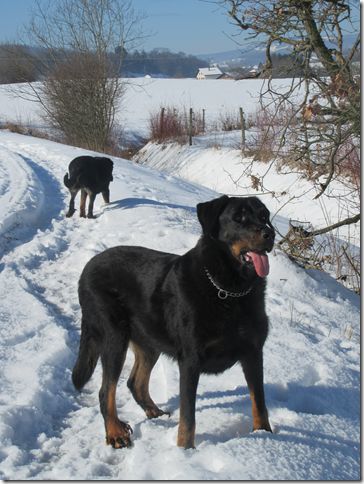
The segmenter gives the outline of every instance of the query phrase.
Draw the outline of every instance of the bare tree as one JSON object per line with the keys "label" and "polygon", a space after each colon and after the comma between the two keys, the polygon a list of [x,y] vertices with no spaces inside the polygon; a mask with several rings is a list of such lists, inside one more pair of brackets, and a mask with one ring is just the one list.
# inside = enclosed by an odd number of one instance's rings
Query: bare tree
{"label": "bare tree", "polygon": [[[356,3],[349,0],[272,0],[268,1],[232,0],[223,0],[219,2],[225,6],[231,19],[241,29],[249,33],[251,38],[259,39],[266,44],[266,61],[260,74],[268,80],[263,89],[261,101],[265,106],[274,107],[277,113],[288,106],[293,109],[280,139],[280,147],[285,146],[293,121],[300,120],[299,127],[301,134],[297,136],[296,161],[307,159],[326,168],[327,176],[326,182],[320,186],[318,197],[322,194],[345,159],[341,147],[360,135],[360,79],[353,75],[352,61],[360,46],[360,32],[349,50],[344,47],[344,34],[350,27],[357,32],[353,24],[353,11],[358,9]],[[302,75],[293,81],[285,92],[274,88],[271,76],[273,48],[284,45],[291,49],[292,59],[300,59]],[[301,92],[301,102],[297,102],[297,91]],[[315,69],[313,60],[322,67],[319,70]]]}
{"label": "bare tree", "polygon": [[[360,79],[353,61],[359,57],[360,42],[359,21],[359,2],[350,0],[216,0],[226,11],[232,21],[245,35],[244,42],[261,42],[265,47],[265,61],[258,75],[265,79],[260,96],[261,108],[268,122],[261,137],[262,147],[268,141],[272,144],[274,156],[310,177],[316,187],[315,199],[320,199],[335,178],[339,178],[352,186],[352,190],[357,192],[357,202],[354,206],[347,203],[345,209],[341,209],[342,219],[328,223],[326,227],[308,230],[295,230],[292,247],[296,247],[298,238],[309,238],[311,242],[314,236],[325,233],[351,223],[357,223],[360,218],[360,185],[359,181],[360,167]],[[278,87],[272,76],[273,66],[272,57],[277,47],[285,47],[290,52],[292,64],[300,67],[298,77],[293,76],[287,88]],[[345,37],[349,32],[356,35],[350,46],[345,46]],[[292,230],[282,242],[292,241]],[[260,187],[264,186],[264,180],[259,180]]]}
{"label": "bare tree", "polygon": [[[59,0],[46,2],[37,0],[30,25],[27,29],[30,44],[40,46],[47,55],[43,56],[42,71],[44,82],[31,85],[32,93],[41,104],[51,125],[61,131],[68,142],[103,152],[108,146],[114,125],[116,113],[123,93],[124,85],[120,77],[123,54],[128,46],[133,46],[141,37],[140,23],[143,17],[135,13],[129,0]],[[119,55],[110,55],[116,51]]]}

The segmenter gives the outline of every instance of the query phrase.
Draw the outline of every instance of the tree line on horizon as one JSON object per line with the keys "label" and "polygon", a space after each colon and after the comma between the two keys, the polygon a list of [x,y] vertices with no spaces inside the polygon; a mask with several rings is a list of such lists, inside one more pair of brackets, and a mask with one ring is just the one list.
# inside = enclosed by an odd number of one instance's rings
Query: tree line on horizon
{"label": "tree line on horizon", "polygon": [[[114,53],[109,53],[110,62],[118,67],[118,74],[122,77],[139,77],[147,75],[172,78],[190,78],[196,76],[199,68],[208,67],[209,63],[193,55],[189,55],[183,52],[173,52],[168,49],[136,50],[129,52],[117,47]],[[47,75],[47,70],[51,71],[54,65],[54,49],[51,53],[47,48],[37,48],[16,43],[10,44],[5,43],[0,45],[0,84],[6,84],[28,82],[33,82],[41,80]],[[58,57],[62,58],[64,52],[59,48]]]}
{"label": "tree line on horizon", "polygon": [[[199,57],[181,52],[173,52],[168,49],[136,50],[128,52],[124,49],[116,48],[114,53],[109,53],[110,62],[118,67],[118,72],[121,77],[142,77],[149,74],[153,77],[178,78],[195,78],[199,68],[209,67],[209,63]],[[16,43],[10,44],[0,44],[0,84],[7,84],[38,81],[44,79],[54,66],[54,51],[50,52],[45,48],[33,47]],[[271,77],[276,78],[282,78],[299,77],[304,75],[304,68],[302,58],[288,54],[272,54],[272,68]],[[228,63],[225,69],[233,79],[242,79],[252,77],[251,66],[238,66],[234,65],[230,67]],[[59,48],[58,57],[62,59],[63,51]],[[320,74],[325,75],[324,69],[320,67]],[[262,63],[258,67],[257,72],[261,71]]]}

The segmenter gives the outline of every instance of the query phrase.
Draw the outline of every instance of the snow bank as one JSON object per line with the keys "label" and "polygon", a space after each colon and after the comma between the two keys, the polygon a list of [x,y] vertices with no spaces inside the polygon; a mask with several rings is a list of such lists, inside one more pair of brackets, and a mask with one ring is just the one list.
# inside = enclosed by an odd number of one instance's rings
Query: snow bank
{"label": "snow bank", "polygon": [[[193,146],[181,145],[176,143],[166,144],[149,143],[142,148],[134,158],[138,163],[182,178],[203,185],[221,193],[239,196],[253,195],[260,196],[271,212],[275,225],[283,235],[287,232],[287,219],[298,220],[302,222],[310,222],[316,228],[321,228],[357,213],[359,201],[352,188],[334,180],[319,201],[313,199],[317,192],[317,188],[301,174],[289,169],[277,169],[276,163],[264,163],[255,161],[252,168],[252,158],[242,158],[240,150],[222,146],[212,147],[209,143],[212,137],[205,136],[201,139],[197,138]],[[354,225],[342,227],[336,230],[336,235],[360,248],[360,222]],[[263,177],[264,189],[254,189],[252,185],[251,174],[259,178]],[[285,217],[285,225],[284,221],[275,214]]]}

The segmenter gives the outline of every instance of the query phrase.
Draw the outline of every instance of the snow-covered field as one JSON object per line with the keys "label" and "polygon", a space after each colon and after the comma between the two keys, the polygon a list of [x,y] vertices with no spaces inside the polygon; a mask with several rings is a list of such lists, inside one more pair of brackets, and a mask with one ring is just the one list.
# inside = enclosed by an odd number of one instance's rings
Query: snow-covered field
{"label": "snow-covered field", "polygon": [[[174,106],[187,109],[191,107],[196,111],[206,110],[206,124],[213,123],[226,113],[238,113],[241,106],[247,115],[256,111],[258,103],[260,89],[263,81],[259,80],[229,81],[214,80],[204,81],[199,81],[195,79],[157,79],[135,78],[133,79],[125,79],[126,90],[116,115],[116,121],[121,124],[126,136],[135,136],[148,137],[149,131],[149,120],[150,114],[156,112],[163,106]],[[31,100],[31,91],[27,85],[0,85],[0,120],[16,122],[35,127],[45,127],[45,122],[38,104]],[[278,90],[289,86],[290,80],[278,80],[274,87]]]}
{"label": "snow-covered field", "polygon": [[[119,413],[134,428],[133,449],[115,450],[105,445],[103,422],[98,407],[98,390],[101,378],[100,366],[82,393],[75,392],[70,378],[78,347],[80,312],[77,299],[77,282],[83,267],[90,257],[106,248],[120,244],[134,244],[182,254],[195,244],[200,234],[195,209],[196,203],[218,196],[213,190],[115,157],[114,181],[111,185],[111,204],[103,207],[101,196],[96,199],[94,220],[64,217],[69,196],[61,181],[70,160],[85,151],[52,142],[0,131],[0,246],[2,257],[0,264],[1,393],[0,446],[0,478],[5,479],[65,480],[69,479],[170,480],[360,480],[360,384],[359,297],[346,289],[325,273],[300,269],[277,250],[270,257],[271,272],[268,278],[267,309],[270,319],[270,333],[264,350],[266,400],[274,433],[251,432],[252,421],[248,391],[240,368],[236,366],[219,376],[202,376],[198,390],[197,409],[196,450],[183,450],[175,447],[178,419],[178,373],[176,365],[166,358],[159,360],[152,374],[151,393],[159,406],[172,412],[172,416],[148,421],[125,386],[133,356],[128,356],[119,386],[117,400]],[[282,228],[288,224],[282,211],[274,220]],[[271,200],[263,198],[269,209]]]}

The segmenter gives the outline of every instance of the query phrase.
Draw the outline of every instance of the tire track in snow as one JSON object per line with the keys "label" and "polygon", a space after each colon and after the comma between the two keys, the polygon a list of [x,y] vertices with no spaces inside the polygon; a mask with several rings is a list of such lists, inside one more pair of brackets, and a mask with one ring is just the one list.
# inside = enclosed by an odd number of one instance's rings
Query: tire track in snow
{"label": "tire track in snow", "polygon": [[[4,419],[5,425],[13,430],[10,436],[12,444],[17,447],[23,456],[23,462],[19,471],[21,478],[35,477],[44,470],[44,462],[57,460],[58,448],[55,444],[67,425],[67,418],[80,408],[79,398],[71,384],[71,367],[74,361],[78,344],[79,328],[77,311],[69,308],[61,309],[64,303],[63,288],[60,283],[62,278],[62,268],[69,244],[68,238],[61,239],[62,232],[66,233],[62,222],[56,224],[55,230],[40,234],[27,245],[27,255],[23,254],[25,247],[20,247],[15,252],[21,252],[19,259],[14,260],[13,253],[9,254],[11,272],[24,288],[33,301],[26,306],[38,306],[38,311],[44,312],[42,320],[38,323],[36,314],[29,315],[30,319],[37,322],[37,327],[30,330],[25,338],[12,337],[18,352],[24,343],[29,354],[38,355],[33,363],[34,369],[31,379],[36,380],[32,394],[27,398],[26,394],[19,392],[20,406],[13,406]],[[50,237],[54,237],[55,244],[51,247],[42,247],[43,240],[48,244]],[[26,358],[16,363],[18,368],[26,367],[27,363]],[[76,231],[84,232],[81,227],[75,226]],[[77,299],[76,286],[73,290],[75,299]],[[31,460],[31,455],[37,455],[36,461]],[[57,245],[57,240],[62,240],[63,246]],[[48,445],[52,441],[52,451]],[[55,282],[50,284],[51,277]],[[85,401],[85,394],[81,398]],[[54,277],[55,272],[59,277]],[[25,331],[22,327],[21,334]]]}
{"label": "tire track in snow", "polygon": [[0,195],[0,248],[3,253],[8,246],[9,242],[13,242],[12,246],[16,245],[17,237],[9,233],[16,227],[26,223],[26,219],[30,219],[30,223],[35,222],[39,213],[39,208],[42,204],[42,199],[43,195],[38,178],[20,156],[0,145],[0,151],[1,157],[0,159],[2,175],[7,179],[2,184]]}
{"label": "tire track in snow", "polygon": [[60,212],[64,205],[63,200],[60,196],[60,184],[53,174],[20,153],[13,153],[1,146],[1,150],[5,149],[6,160],[10,163],[10,167],[7,171],[10,180],[7,192],[1,199],[1,205],[6,207],[7,214],[3,214],[0,226],[1,244],[4,254],[11,252],[16,247],[30,241],[36,234],[38,230],[46,230],[51,224],[53,219],[59,217]]}
{"label": "tire track in snow", "polygon": [[[17,220],[16,224],[9,222],[3,232],[7,239],[3,246],[5,252],[0,270],[1,285],[5,288],[1,313],[4,333],[2,355],[4,377],[3,381],[2,436],[15,449],[13,455],[3,455],[3,477],[12,478],[6,472],[7,463],[17,459],[22,469],[18,471],[23,478],[34,477],[43,466],[31,461],[31,453],[42,447],[44,435],[49,439],[55,438],[63,429],[63,423],[69,413],[76,409],[77,405],[72,395],[74,391],[71,385],[69,365],[73,360],[78,331],[75,317],[63,313],[62,309],[48,299],[47,288],[50,280],[59,269],[57,262],[70,246],[70,230],[88,231],[78,222],[65,220],[59,215],[64,203],[59,183],[50,172],[24,155],[14,155],[11,173],[20,173],[13,167],[17,161],[25,176],[20,190],[13,189],[15,179],[11,179],[8,190],[20,198],[29,196],[23,189],[27,184],[36,191],[36,196],[30,195],[25,208],[21,207],[20,215],[15,209],[11,212],[12,220]],[[20,381],[24,376],[24,372],[28,372],[30,383],[28,389],[20,388]],[[31,314],[25,314],[21,307],[32,308]],[[44,273],[44,267],[53,269]],[[33,355],[32,362],[28,359]]]}

